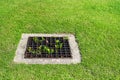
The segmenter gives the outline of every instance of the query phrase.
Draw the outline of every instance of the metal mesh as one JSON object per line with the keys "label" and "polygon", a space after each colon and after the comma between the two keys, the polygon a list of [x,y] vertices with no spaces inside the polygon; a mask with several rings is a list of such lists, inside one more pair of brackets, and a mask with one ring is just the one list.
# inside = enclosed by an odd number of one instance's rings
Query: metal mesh
{"label": "metal mesh", "polygon": [[[68,39],[64,39],[63,37],[43,37],[45,40],[40,43],[39,42],[37,43],[34,42],[33,37],[29,37],[28,39],[27,46],[24,56],[26,58],[71,58],[71,52],[69,44]],[[27,47],[30,47],[34,50],[36,50],[38,46],[42,46],[40,45],[44,46],[44,45],[49,47],[50,49],[54,49],[54,53],[51,53],[49,54],[43,51],[42,50],[40,55],[39,53],[34,54],[30,53],[27,49],[29,48]],[[57,49],[57,52],[55,52],[56,50],[55,46],[56,42],[54,41],[59,40],[61,44],[62,42],[63,44],[62,48]],[[36,37],[40,40],[43,38],[41,37]]]}

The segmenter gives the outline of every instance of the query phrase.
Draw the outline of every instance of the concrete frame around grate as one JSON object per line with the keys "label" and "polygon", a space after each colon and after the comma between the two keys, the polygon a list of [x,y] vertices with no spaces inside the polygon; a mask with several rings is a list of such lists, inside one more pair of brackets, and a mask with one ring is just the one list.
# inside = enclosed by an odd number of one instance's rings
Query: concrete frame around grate
{"label": "concrete frame around grate", "polygon": [[[15,57],[14,58],[14,62],[18,63],[33,64],[76,64],[81,62],[81,58],[79,49],[78,48],[77,41],[76,43],[74,35],[70,34],[22,34],[22,37],[17,48]],[[68,37],[69,41],[69,43],[72,55],[72,58],[30,58],[32,59],[28,58],[29,59],[24,58],[24,54],[25,52],[28,39],[28,37],[36,37],[34,36],[39,37]]]}

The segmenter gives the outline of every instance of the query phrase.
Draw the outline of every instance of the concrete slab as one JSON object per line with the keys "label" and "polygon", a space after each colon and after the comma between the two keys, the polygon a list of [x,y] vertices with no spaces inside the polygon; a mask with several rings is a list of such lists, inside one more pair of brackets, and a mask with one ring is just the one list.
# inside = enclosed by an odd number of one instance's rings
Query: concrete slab
{"label": "concrete slab", "polygon": [[[18,63],[33,64],[76,64],[81,62],[81,58],[79,49],[76,40],[75,42],[75,38],[74,35],[70,34],[22,34],[22,36],[18,46],[16,52],[14,59],[14,62]],[[70,47],[72,55],[72,58],[36,58],[28,59],[24,58],[24,54],[25,52],[28,39],[28,37],[36,37],[34,36],[39,37],[68,37]]]}

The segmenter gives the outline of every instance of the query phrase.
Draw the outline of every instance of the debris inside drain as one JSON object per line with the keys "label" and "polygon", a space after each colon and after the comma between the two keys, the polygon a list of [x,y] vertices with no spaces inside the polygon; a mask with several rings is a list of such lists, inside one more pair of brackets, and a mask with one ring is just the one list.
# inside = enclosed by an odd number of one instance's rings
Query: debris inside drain
{"label": "debris inside drain", "polygon": [[69,44],[68,37],[29,37],[27,43],[25,54],[24,53],[24,58],[71,58],[72,56],[71,57],[71,52]]}

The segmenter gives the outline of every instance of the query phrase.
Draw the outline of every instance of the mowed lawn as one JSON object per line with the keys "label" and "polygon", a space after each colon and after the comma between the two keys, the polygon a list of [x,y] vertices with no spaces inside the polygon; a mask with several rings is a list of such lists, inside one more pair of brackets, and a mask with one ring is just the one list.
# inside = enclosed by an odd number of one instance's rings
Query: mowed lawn
{"label": "mowed lawn", "polygon": [[[0,0],[0,80],[120,80],[120,0]],[[13,62],[13,57],[14,59],[16,49],[22,34],[23,33],[71,33],[75,35],[79,46],[80,52],[81,50],[82,61],[80,64],[60,65],[37,65],[17,64]]]}

